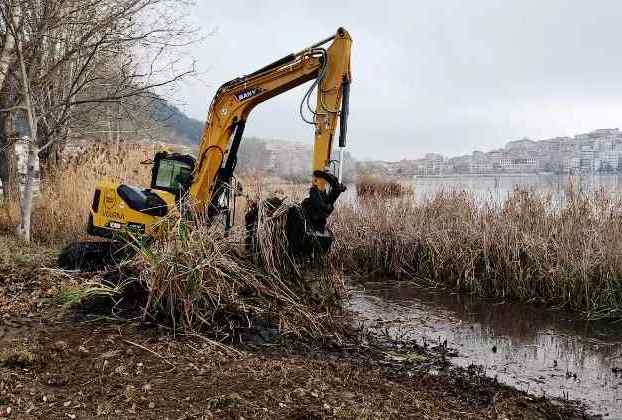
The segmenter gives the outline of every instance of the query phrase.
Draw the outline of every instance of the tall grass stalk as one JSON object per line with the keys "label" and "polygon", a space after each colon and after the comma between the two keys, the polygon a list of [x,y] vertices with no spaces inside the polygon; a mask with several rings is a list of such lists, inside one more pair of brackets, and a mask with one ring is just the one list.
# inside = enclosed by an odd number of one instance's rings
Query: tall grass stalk
{"label": "tall grass stalk", "polygon": [[166,235],[147,245],[140,247],[139,255],[129,265],[146,289],[148,294],[145,317],[163,320],[179,329],[194,331],[206,331],[220,339],[235,340],[240,331],[249,330],[264,325],[276,326],[282,332],[288,334],[319,335],[336,332],[339,323],[335,321],[339,315],[343,284],[340,277],[329,271],[311,273],[303,282],[299,277],[273,271],[270,267],[255,264],[245,252],[240,232],[226,235],[218,225],[211,227],[200,225],[189,226],[188,222],[178,221],[177,226],[169,230]]}

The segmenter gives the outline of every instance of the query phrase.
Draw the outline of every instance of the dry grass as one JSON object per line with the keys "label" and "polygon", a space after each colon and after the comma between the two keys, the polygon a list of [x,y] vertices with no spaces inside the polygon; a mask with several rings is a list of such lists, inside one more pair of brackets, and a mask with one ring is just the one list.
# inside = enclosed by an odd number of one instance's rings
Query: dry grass
{"label": "dry grass", "polygon": [[[100,286],[88,284],[62,291],[59,298],[67,305],[96,301],[103,297],[114,304],[129,293],[141,304],[145,304],[144,317],[164,322],[178,329],[208,331],[219,338],[233,339],[240,330],[262,325],[278,328],[281,332],[300,334],[323,334],[336,331],[343,288],[342,278],[331,272],[303,272],[289,255],[283,232],[283,208],[268,217],[262,203],[258,231],[259,246],[254,255],[248,255],[244,249],[244,231],[240,229],[225,236],[220,222],[208,227],[172,219],[163,221],[162,236],[146,245],[136,245],[139,254],[124,268],[135,274],[138,283],[117,285],[104,283]],[[97,145],[65,163],[42,184],[33,213],[33,235],[36,241],[56,246],[86,237],[85,226],[95,185],[103,176],[135,185],[148,185],[151,167],[139,163],[153,156],[153,151],[143,146],[126,144],[117,152],[113,146]],[[17,206],[5,208],[0,224],[9,233],[17,223]],[[247,193],[257,199],[266,195],[265,179],[252,183]],[[297,187],[287,184],[278,187],[282,195],[296,191]],[[243,204],[236,217],[239,227],[244,211]],[[136,284],[143,290],[137,292]]]}
{"label": "dry grass", "polygon": [[602,192],[587,193],[569,190],[561,203],[552,197],[525,190],[515,190],[505,202],[480,204],[474,195],[464,192],[441,193],[420,203],[407,199],[365,201],[358,204],[341,207],[332,225],[338,240],[333,260],[338,261],[340,270],[368,275],[384,275],[414,278],[425,284],[462,290],[485,296],[494,296],[521,301],[538,301],[584,311],[593,317],[619,317],[622,312],[622,201]]}
{"label": "dry grass", "polygon": [[[417,203],[412,196],[368,199],[342,203],[330,220],[337,240],[329,259],[338,272],[413,278],[425,284],[461,290],[484,296],[495,296],[522,301],[538,301],[584,311],[593,317],[622,317],[622,202],[602,192],[569,191],[561,202],[531,191],[516,190],[504,203],[483,202],[467,192],[444,192]],[[260,247],[254,258],[244,255],[242,231],[224,238],[220,226],[189,228],[174,221],[166,238],[143,250],[140,266],[141,279],[149,288],[151,310],[187,327],[212,326],[218,316],[230,322],[228,308],[234,303],[244,310],[234,312],[239,326],[248,309],[260,318],[265,316],[280,324],[284,330],[293,330],[299,322],[302,330],[319,331],[325,327],[312,324],[341,292],[341,284],[334,272],[317,274],[321,281],[306,281],[299,262],[289,256],[283,233],[283,209],[270,213],[260,212],[258,232]],[[84,227],[95,183],[104,175],[138,185],[147,185],[150,167],[138,164],[154,152],[143,147],[126,145],[120,153],[112,153],[108,147],[92,148],[68,163],[42,186],[33,216],[34,236],[37,241],[57,245],[85,236]],[[295,203],[304,196],[306,188],[294,185],[281,186],[276,189]],[[0,229],[12,232],[17,220],[13,209],[5,209],[0,215]],[[264,197],[270,188],[260,179],[244,192],[252,198]],[[243,226],[244,204],[236,214],[238,226]],[[313,303],[305,296],[312,288],[316,291]],[[257,294],[261,295],[261,306],[254,306]],[[275,308],[292,317],[289,322]],[[189,305],[199,308],[196,313],[188,310]]]}
{"label": "dry grass", "polygon": [[[66,162],[41,183],[40,190],[36,196],[32,219],[33,239],[38,242],[53,244],[65,243],[85,236],[86,223],[96,183],[105,177],[135,185],[149,185],[151,166],[140,165],[141,161],[152,157],[154,153],[153,149],[143,145],[121,144],[118,152],[114,146],[96,144]],[[0,229],[6,232],[13,232],[19,220],[18,204],[7,206],[0,212]]]}
{"label": "dry grass", "polygon": [[393,180],[380,179],[372,176],[361,176],[356,183],[357,196],[361,198],[393,198],[405,195],[412,194],[412,187],[407,186]]}
{"label": "dry grass", "polygon": [[147,246],[142,246],[137,257],[129,263],[132,272],[138,273],[139,280],[147,289],[146,317],[164,321],[177,329],[208,332],[219,339],[234,340],[242,332],[264,327],[277,328],[281,333],[301,335],[321,335],[336,332],[340,324],[338,320],[344,288],[340,277],[330,271],[307,272],[304,277],[279,272],[265,265],[257,265],[244,251],[241,232],[225,235],[220,227],[192,226],[184,222],[177,221],[169,227],[166,236]]}
{"label": "dry grass", "polygon": [[32,365],[35,360],[35,355],[22,341],[15,341],[8,344],[4,343],[5,347],[0,350],[0,367],[19,368],[26,368]]}

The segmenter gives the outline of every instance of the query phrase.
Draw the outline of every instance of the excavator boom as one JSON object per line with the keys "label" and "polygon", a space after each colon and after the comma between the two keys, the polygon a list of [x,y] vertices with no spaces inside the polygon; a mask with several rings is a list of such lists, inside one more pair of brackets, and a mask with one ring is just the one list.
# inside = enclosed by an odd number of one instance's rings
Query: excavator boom
{"label": "excavator boom", "polygon": [[[195,201],[196,210],[203,211],[209,206],[216,213],[221,192],[233,175],[238,151],[245,125],[251,111],[259,104],[309,81],[314,80],[301,105],[301,115],[313,90],[317,89],[316,105],[309,122],[315,126],[315,139],[313,157],[313,187],[320,191],[326,191],[327,176],[323,176],[329,166],[338,116],[342,117],[340,146],[345,147],[345,118],[348,112],[341,112],[342,97],[349,94],[350,72],[350,52],[352,41],[347,31],[340,27],[335,35],[297,53],[291,54],[248,75],[229,81],[219,88],[212,102],[202,137],[197,163],[189,193]],[[327,50],[320,46],[332,41]],[[347,105],[347,96],[343,103]]]}

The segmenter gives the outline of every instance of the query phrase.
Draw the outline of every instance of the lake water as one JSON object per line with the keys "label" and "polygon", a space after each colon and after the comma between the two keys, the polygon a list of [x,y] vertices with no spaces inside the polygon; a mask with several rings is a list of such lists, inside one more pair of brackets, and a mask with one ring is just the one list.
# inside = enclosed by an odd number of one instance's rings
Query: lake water
{"label": "lake water", "polygon": [[[350,307],[372,328],[388,329],[392,334],[405,335],[435,345],[447,340],[448,346],[458,350],[459,356],[452,360],[463,367],[473,363],[484,366],[488,375],[508,384],[533,394],[580,400],[587,404],[593,413],[605,415],[609,418],[622,419],[622,322],[589,322],[572,313],[537,306],[486,300],[442,290],[423,289],[408,283],[383,280],[355,288]],[[588,191],[601,189],[619,196],[622,192],[622,175],[541,175],[420,177],[414,180],[416,199],[423,200],[441,191],[464,190],[471,192],[482,200],[502,201],[516,188],[529,189],[562,198],[568,187]]]}
{"label": "lake water", "polygon": [[499,381],[538,396],[542,395],[584,401],[593,413],[605,415],[613,419],[622,419],[622,323],[600,322],[587,322],[570,313],[537,306],[480,299],[443,290],[422,289],[408,283],[384,280],[355,287],[351,301],[351,308],[369,327],[416,339],[419,343],[440,344],[446,340],[449,347],[457,350],[459,354],[452,362],[465,367],[473,363],[484,367],[488,376],[497,377]]}
{"label": "lake water", "polygon": [[564,191],[571,186],[581,190],[588,190],[602,189],[612,192],[622,192],[622,174],[600,175],[566,175],[544,174],[526,174],[524,175],[500,175],[494,176],[468,175],[429,177],[419,177],[414,179],[415,191],[417,199],[424,199],[440,191],[457,190],[464,190],[473,192],[482,199],[492,199],[496,201],[501,201],[516,188],[528,189],[556,195],[563,195]]}

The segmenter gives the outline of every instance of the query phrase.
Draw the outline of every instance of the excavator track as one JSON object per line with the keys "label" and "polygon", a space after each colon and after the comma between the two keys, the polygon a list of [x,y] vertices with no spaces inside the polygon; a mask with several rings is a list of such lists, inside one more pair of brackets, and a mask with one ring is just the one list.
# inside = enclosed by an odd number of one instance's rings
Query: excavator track
{"label": "excavator track", "polygon": [[58,258],[58,266],[67,270],[96,271],[101,270],[107,266],[114,265],[130,257],[133,253],[133,249],[126,244],[118,241],[90,241],[86,242],[73,242],[60,251]]}

